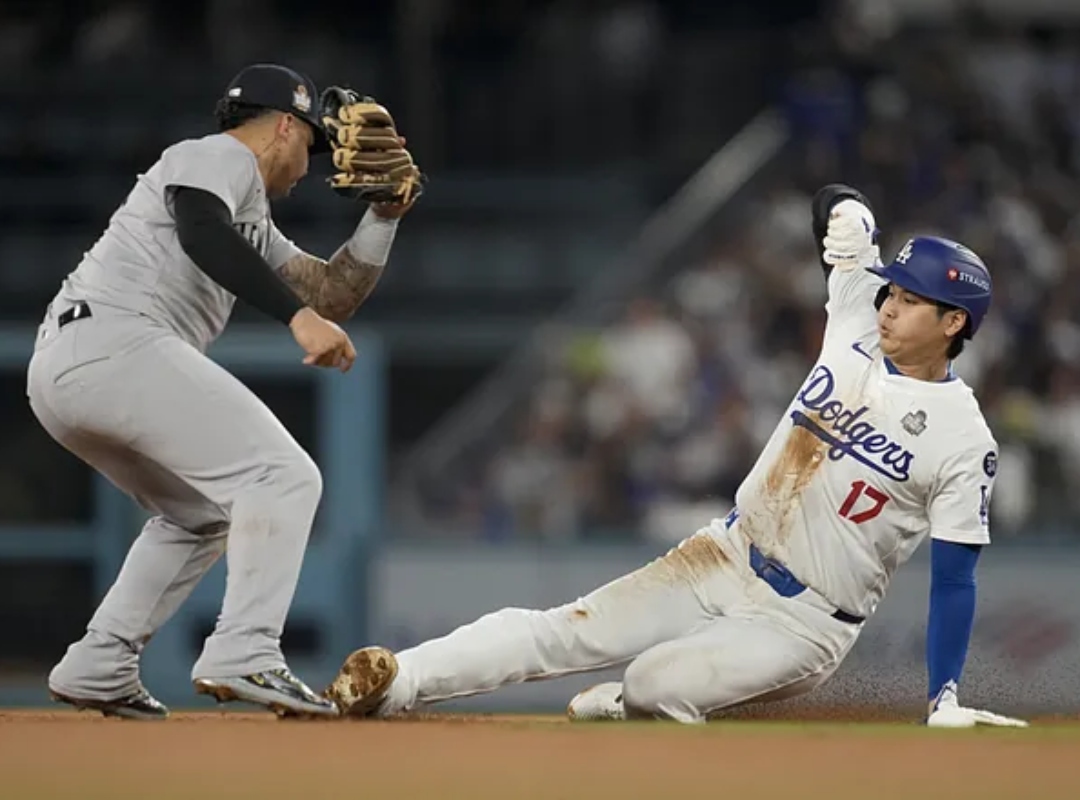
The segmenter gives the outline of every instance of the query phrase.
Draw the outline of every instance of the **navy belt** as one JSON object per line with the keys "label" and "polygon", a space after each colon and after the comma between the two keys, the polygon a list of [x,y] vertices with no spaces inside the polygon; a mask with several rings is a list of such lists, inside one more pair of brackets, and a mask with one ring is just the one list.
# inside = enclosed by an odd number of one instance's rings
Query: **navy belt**
{"label": "navy belt", "polygon": [[[749,561],[752,571],[782,597],[793,598],[807,591],[808,587],[802,583],[781,563],[764,555],[755,544],[749,542]],[[860,624],[866,621],[864,617],[854,615],[836,608],[830,615],[835,619],[850,624]],[[725,526],[730,528],[738,518],[738,510],[733,510],[725,520]]]}
{"label": "navy belt", "polygon": [[85,301],[81,301],[65,311],[58,316],[58,329],[62,328],[71,322],[79,319],[88,318],[92,316],[89,305]]}

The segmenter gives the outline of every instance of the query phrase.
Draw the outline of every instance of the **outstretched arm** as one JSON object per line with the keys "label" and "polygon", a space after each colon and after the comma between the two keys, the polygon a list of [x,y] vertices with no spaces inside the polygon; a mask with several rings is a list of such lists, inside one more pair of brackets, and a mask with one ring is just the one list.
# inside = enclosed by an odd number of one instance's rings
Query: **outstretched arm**
{"label": "outstretched arm", "polygon": [[935,727],[972,727],[978,724],[1026,727],[1025,722],[986,711],[959,706],[958,686],[966,658],[975,612],[975,569],[982,547],[990,543],[989,522],[989,505],[997,469],[997,445],[987,433],[983,438],[969,436],[970,446],[952,456],[943,463],[937,486],[928,506],[931,538],[931,585],[926,657],[929,674],[929,713],[926,724]]}
{"label": "outstretched arm", "polygon": [[931,710],[944,690],[951,686],[954,692],[960,680],[966,657],[974,620],[976,593],[975,570],[982,546],[934,539],[931,544],[931,574],[930,607],[927,633],[926,652]]}
{"label": "outstretched arm", "polygon": [[372,206],[365,214],[352,237],[327,260],[305,253],[297,254],[278,267],[280,276],[306,304],[312,307],[321,315],[336,322],[347,321],[372,293],[384,270],[395,235],[400,213],[395,209],[377,208]]}
{"label": "outstretched arm", "polygon": [[963,707],[959,704],[958,685],[965,661],[973,624],[975,607],[975,568],[982,546],[934,539],[931,550],[932,568],[930,606],[927,640],[927,663],[929,675],[929,708],[927,722],[930,727],[967,728],[982,725],[1013,727],[1028,727],[1025,721],[978,709]]}

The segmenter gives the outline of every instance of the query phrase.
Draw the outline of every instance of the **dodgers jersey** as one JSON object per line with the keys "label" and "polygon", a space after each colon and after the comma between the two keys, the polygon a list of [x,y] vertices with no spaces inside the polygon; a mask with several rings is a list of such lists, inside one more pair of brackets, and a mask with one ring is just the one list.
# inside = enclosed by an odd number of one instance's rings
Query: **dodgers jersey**
{"label": "dodgers jersey", "polygon": [[867,617],[873,613],[896,569],[908,559],[925,537],[978,545],[989,544],[988,508],[997,466],[997,446],[971,389],[959,377],[943,382],[922,381],[891,373],[879,349],[874,296],[883,282],[863,268],[834,268],[829,275],[826,329],[821,354],[736,495],[740,529],[767,555],[786,565],[794,575],[841,610]]}
{"label": "dodgers jersey", "polygon": [[213,193],[227,205],[235,227],[275,269],[300,252],[272,223],[269,204],[254,152],[230,135],[218,134],[182,141],[164,150],[157,162],[138,180],[122,205],[114,212],[104,233],[65,280],[58,296],[65,303],[82,300],[139,313],[174,330],[178,336],[202,351],[223,331],[236,298],[200,270],[181,248],[172,214],[172,187],[192,187]]}

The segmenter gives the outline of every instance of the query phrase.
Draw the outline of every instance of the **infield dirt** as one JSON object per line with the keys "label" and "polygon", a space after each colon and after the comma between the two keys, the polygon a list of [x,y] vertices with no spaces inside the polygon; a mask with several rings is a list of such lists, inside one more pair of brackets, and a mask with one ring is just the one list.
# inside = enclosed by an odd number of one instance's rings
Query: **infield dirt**
{"label": "infield dirt", "polygon": [[555,717],[430,715],[400,721],[282,722],[268,714],[224,713],[177,713],[167,722],[143,723],[109,720],[87,713],[17,710],[0,713],[0,799],[76,798],[83,800],[258,798],[412,800],[419,798],[621,798],[796,798],[803,800],[860,798],[1013,798],[1036,800],[1080,797],[1080,720],[1043,720],[1026,730],[931,731],[914,724],[728,721],[697,727],[658,723],[570,725]]}

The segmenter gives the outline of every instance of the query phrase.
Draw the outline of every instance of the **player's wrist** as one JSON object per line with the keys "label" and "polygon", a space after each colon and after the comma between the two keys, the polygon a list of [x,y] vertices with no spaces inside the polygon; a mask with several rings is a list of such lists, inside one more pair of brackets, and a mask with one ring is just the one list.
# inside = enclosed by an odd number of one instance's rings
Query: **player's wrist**
{"label": "player's wrist", "polygon": [[379,215],[372,205],[365,213],[353,234],[346,244],[349,253],[360,263],[382,267],[387,263],[399,221],[396,217],[387,218]]}
{"label": "player's wrist", "polygon": [[312,315],[318,315],[311,306],[301,306],[292,316],[288,322],[289,327],[294,331],[312,318]]}
{"label": "player's wrist", "polygon": [[383,202],[373,202],[369,204],[369,209],[374,215],[383,220],[398,220],[411,209],[415,201],[415,195],[414,199],[405,203]]}

